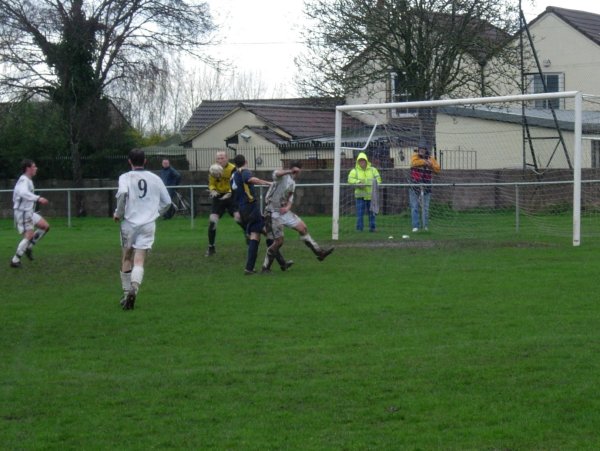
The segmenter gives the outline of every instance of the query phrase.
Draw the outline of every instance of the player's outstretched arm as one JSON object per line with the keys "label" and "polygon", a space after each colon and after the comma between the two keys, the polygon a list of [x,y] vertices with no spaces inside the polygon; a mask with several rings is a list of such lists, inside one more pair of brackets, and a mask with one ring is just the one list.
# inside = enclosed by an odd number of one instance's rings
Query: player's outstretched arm
{"label": "player's outstretched arm", "polygon": [[249,178],[248,181],[249,183],[257,185],[262,185],[269,186],[273,183],[272,182],[264,180],[258,178],[253,176],[254,177]]}

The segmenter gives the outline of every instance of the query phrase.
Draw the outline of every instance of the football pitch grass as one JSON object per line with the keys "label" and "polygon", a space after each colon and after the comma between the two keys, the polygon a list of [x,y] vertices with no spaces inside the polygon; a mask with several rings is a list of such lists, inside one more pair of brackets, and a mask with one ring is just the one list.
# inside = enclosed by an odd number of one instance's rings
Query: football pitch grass
{"label": "football pitch grass", "polygon": [[[198,218],[194,229],[182,218],[158,222],[156,244],[146,263],[145,277],[134,311],[122,311],[118,303],[120,296],[118,226],[109,219],[77,218],[69,229],[64,218],[49,218],[52,229],[19,271],[7,265],[19,238],[8,219],[0,221],[1,276],[0,447],[4,449],[434,449],[591,450],[600,447],[600,305],[598,301],[599,243],[591,239],[574,248],[567,237],[554,242],[445,240],[433,231],[405,242],[371,234],[347,236],[324,262],[320,263],[290,230],[283,251],[295,264],[288,272],[243,277],[245,249],[240,230],[226,217],[219,224],[216,256],[206,259],[206,218]],[[330,245],[330,218],[305,217],[315,240]],[[265,253],[261,243],[259,263]]]}

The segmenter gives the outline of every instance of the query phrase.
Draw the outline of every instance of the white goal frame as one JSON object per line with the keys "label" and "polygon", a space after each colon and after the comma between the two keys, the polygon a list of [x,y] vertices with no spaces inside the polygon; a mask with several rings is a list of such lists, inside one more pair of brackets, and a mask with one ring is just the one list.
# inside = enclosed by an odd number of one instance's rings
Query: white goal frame
{"label": "white goal frame", "polygon": [[412,108],[454,106],[464,104],[482,104],[506,102],[531,101],[547,99],[561,99],[570,98],[574,99],[574,157],[573,168],[574,172],[573,189],[573,225],[572,240],[573,246],[579,246],[581,235],[581,177],[582,155],[582,117],[583,95],[580,91],[568,91],[564,92],[488,97],[455,99],[428,101],[403,102],[370,104],[340,105],[336,107],[335,124],[333,201],[332,210],[332,240],[339,240],[340,200],[341,156],[342,144],[342,116],[344,112],[388,109],[399,108]]}

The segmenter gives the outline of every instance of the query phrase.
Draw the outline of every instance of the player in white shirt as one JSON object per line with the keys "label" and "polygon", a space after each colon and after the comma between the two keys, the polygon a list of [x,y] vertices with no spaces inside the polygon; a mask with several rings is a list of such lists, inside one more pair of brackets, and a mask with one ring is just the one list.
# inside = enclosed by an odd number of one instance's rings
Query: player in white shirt
{"label": "player in white shirt", "polygon": [[16,252],[9,265],[14,268],[21,268],[21,258],[24,254],[31,260],[33,260],[32,248],[49,230],[49,225],[43,217],[34,211],[36,202],[42,205],[48,204],[48,200],[34,193],[34,187],[32,179],[36,174],[38,169],[35,163],[29,159],[24,159],[21,164],[22,173],[15,186],[13,194],[13,199],[14,219],[17,230],[23,237],[17,247]]}
{"label": "player in white shirt", "polygon": [[301,218],[291,211],[295,189],[295,179],[302,169],[301,161],[291,161],[288,169],[278,169],[273,172],[273,182],[268,191],[265,198],[265,226],[268,239],[273,240],[273,244],[269,247],[263,263],[262,272],[270,272],[270,268],[284,241],[284,227],[292,228],[300,234],[300,238],[313,252],[320,262],[333,252],[333,247],[325,249],[321,248],[310,235],[306,225]]}
{"label": "player in white shirt", "polygon": [[113,218],[116,222],[122,221],[120,225],[121,232],[122,260],[120,273],[123,291],[123,296],[120,302],[124,310],[134,309],[134,305],[144,274],[144,263],[147,252],[151,249],[155,236],[155,221],[160,216],[171,206],[171,198],[162,180],[157,175],[144,169],[146,161],[144,152],[139,149],[132,149],[129,154],[129,163],[132,170],[120,176],[116,197],[117,205]]}

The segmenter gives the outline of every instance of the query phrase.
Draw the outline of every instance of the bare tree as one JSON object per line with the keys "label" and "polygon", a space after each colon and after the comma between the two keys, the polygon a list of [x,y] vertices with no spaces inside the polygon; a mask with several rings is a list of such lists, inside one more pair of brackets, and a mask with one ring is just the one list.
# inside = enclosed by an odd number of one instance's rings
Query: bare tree
{"label": "bare tree", "polygon": [[232,75],[232,80],[230,96],[235,99],[253,99],[260,98],[266,91],[266,86],[261,78],[259,73],[255,72],[244,72],[238,73],[234,72]]}
{"label": "bare tree", "polygon": [[[110,86],[120,81],[136,81],[155,78],[156,74],[169,69],[164,64],[166,54],[181,52],[199,58],[204,58],[200,52],[203,45],[210,42],[214,28],[207,4],[182,0],[62,0],[0,0],[0,61],[6,69],[0,76],[0,95],[16,98],[41,94],[61,106],[68,129],[73,175],[75,186],[82,186],[80,144],[82,139],[96,124],[97,115],[102,113],[104,99],[110,92]],[[81,198],[78,207],[83,210]]]}
{"label": "bare tree", "polygon": [[[518,15],[515,7],[507,0],[308,0],[305,10],[311,24],[304,35],[309,52],[296,60],[303,74],[298,81],[303,94],[337,95],[341,96],[387,82],[392,72],[400,76],[405,100],[430,100],[471,89],[476,95],[483,95],[489,89],[485,77],[486,66],[492,57],[499,58],[504,56],[514,64],[516,53],[505,45],[518,26]],[[421,119],[430,130],[435,116],[424,110]]]}
{"label": "bare tree", "polygon": [[234,99],[239,100],[276,97],[282,97],[285,90],[279,86],[268,86],[258,72],[238,72],[224,63],[213,65],[201,64],[191,65],[177,57],[168,59],[169,70],[160,70],[153,79],[140,80],[137,84],[117,85],[119,89],[113,89],[113,95],[122,111],[131,119],[136,128],[145,134],[168,135],[175,133],[183,127],[197,106],[204,100],[221,100]]}

